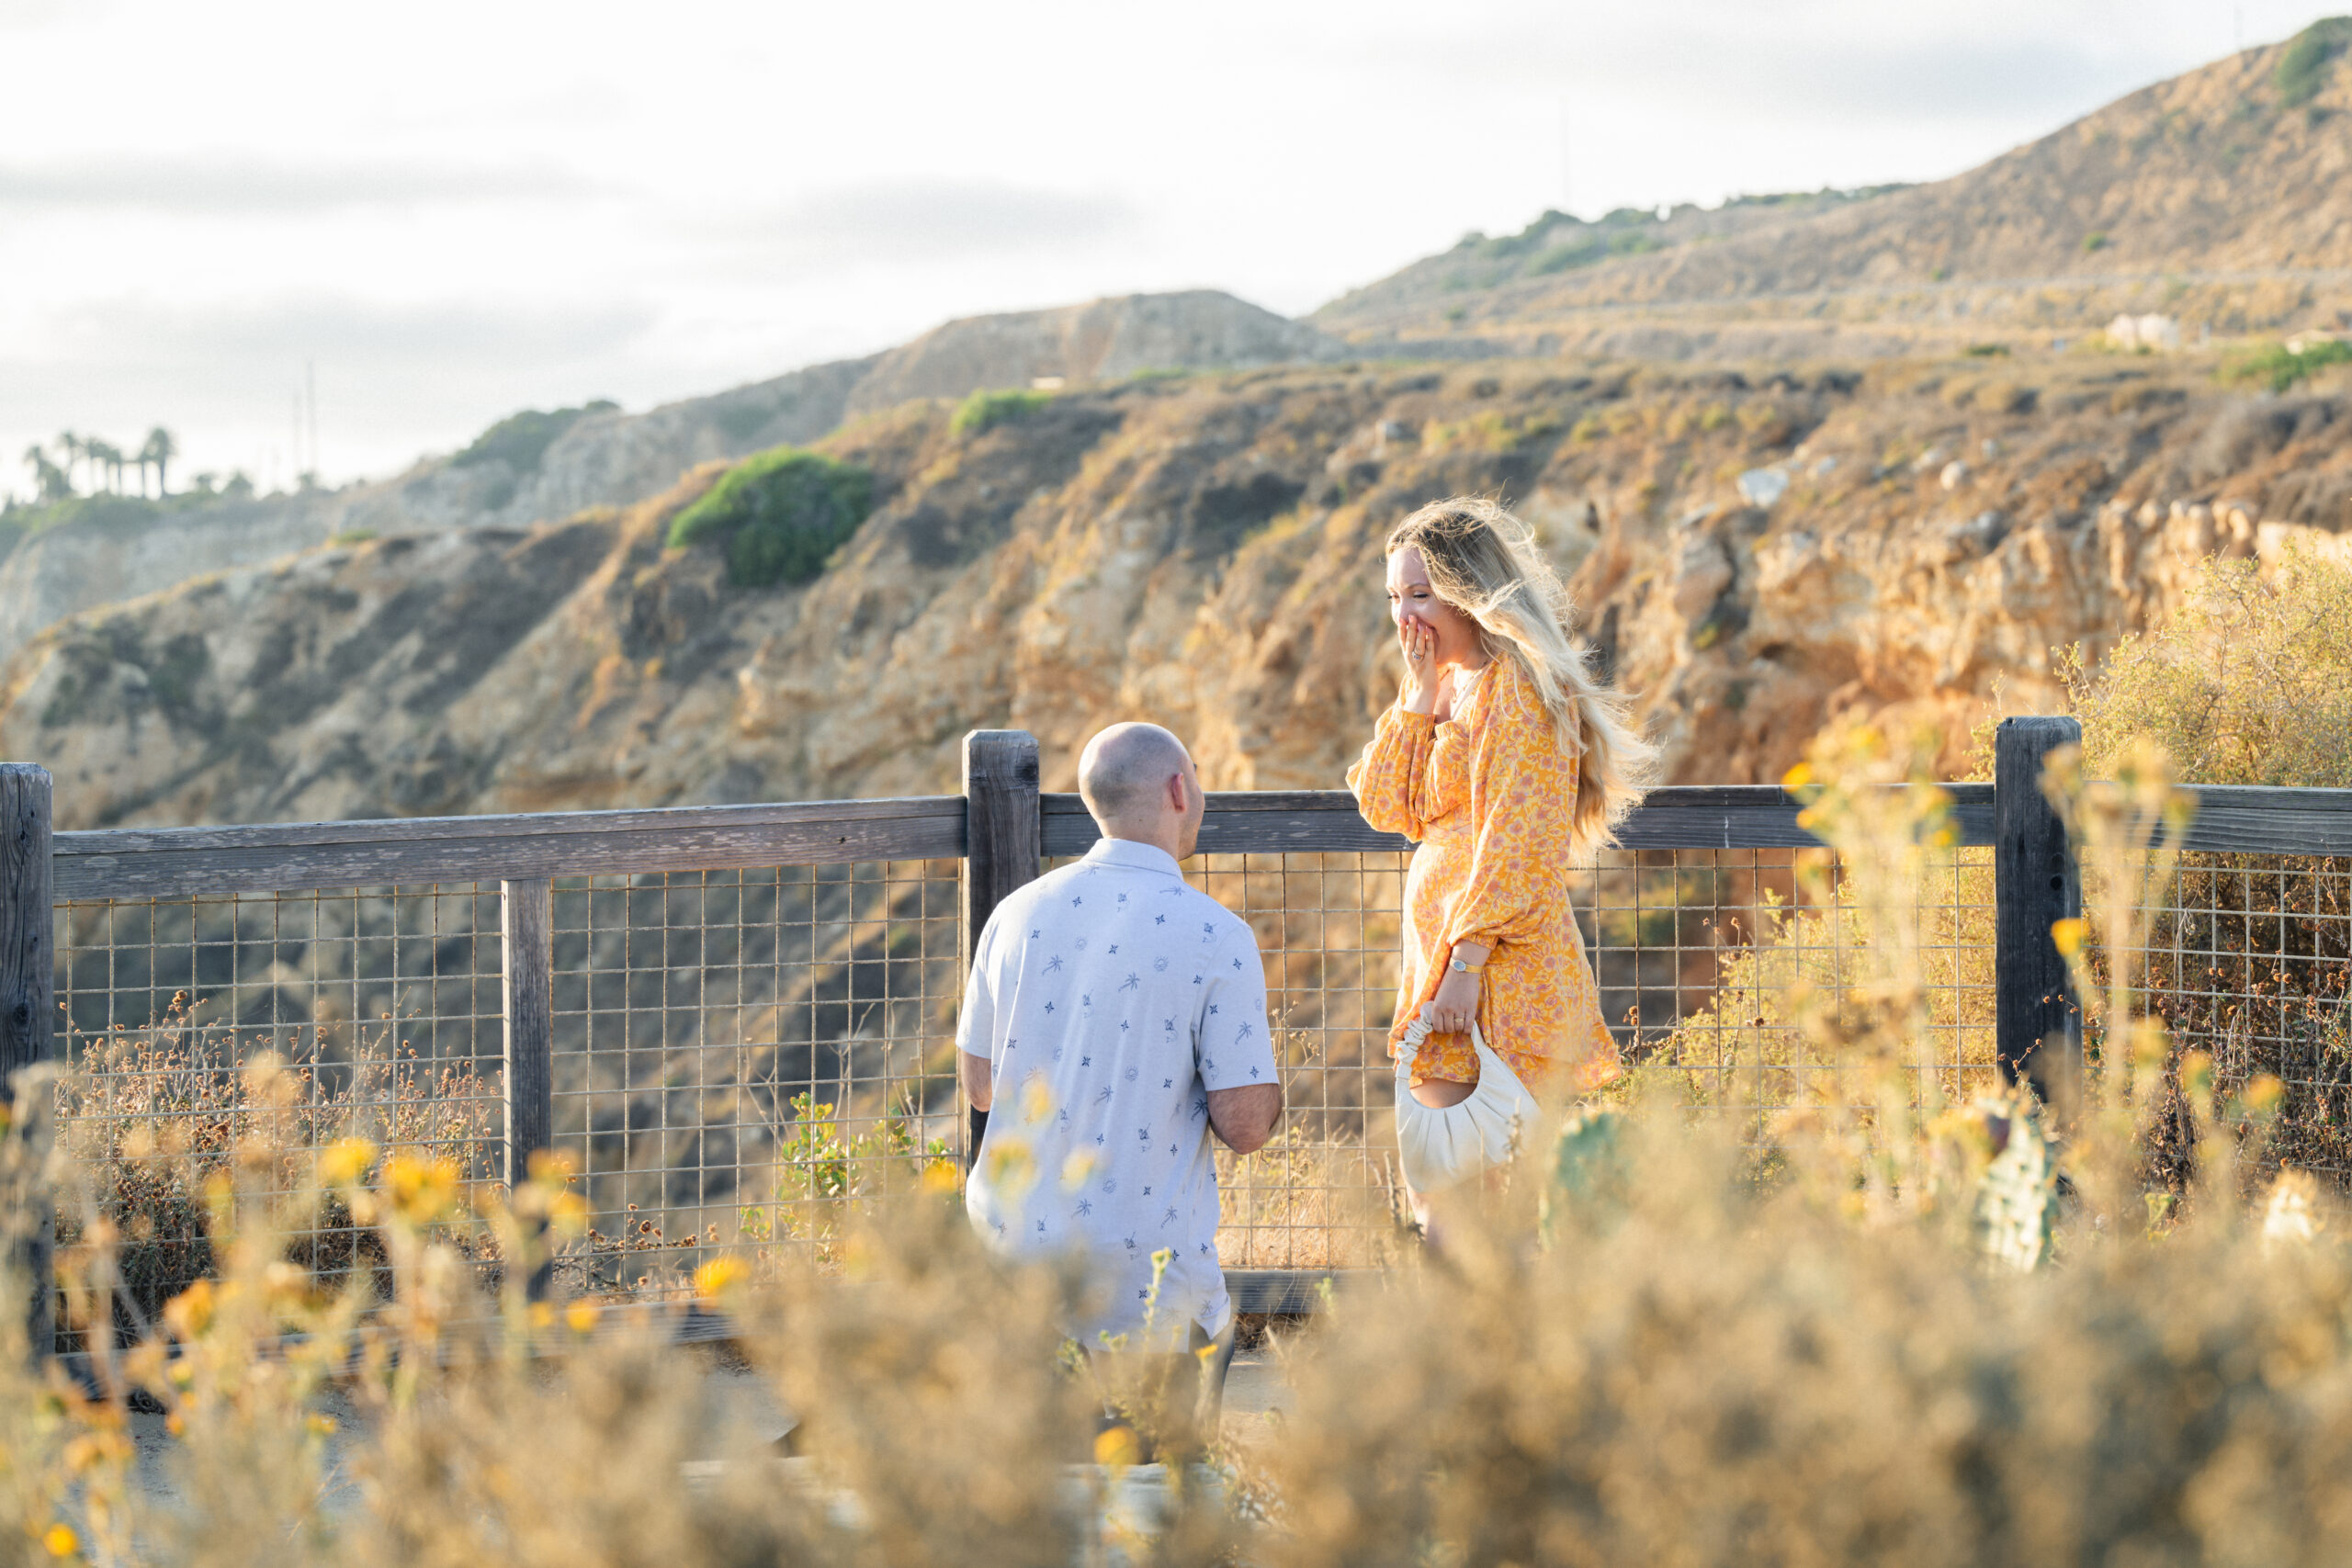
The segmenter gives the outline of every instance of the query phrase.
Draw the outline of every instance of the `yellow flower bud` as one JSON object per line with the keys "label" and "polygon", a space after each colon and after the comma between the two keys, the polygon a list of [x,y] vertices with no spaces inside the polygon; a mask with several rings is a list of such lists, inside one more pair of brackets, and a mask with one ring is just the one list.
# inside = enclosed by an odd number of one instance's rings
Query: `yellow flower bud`
{"label": "yellow flower bud", "polygon": [[2083,951],[2089,931],[2089,922],[2082,917],[2060,919],[2052,925],[2052,937],[2062,956],[2071,960]]}
{"label": "yellow flower bud", "polygon": [[1113,1426],[1098,1435],[1093,1445],[1096,1463],[1114,1468],[1133,1465],[1140,1461],[1141,1452],[1140,1444],[1134,1431],[1125,1425]]}

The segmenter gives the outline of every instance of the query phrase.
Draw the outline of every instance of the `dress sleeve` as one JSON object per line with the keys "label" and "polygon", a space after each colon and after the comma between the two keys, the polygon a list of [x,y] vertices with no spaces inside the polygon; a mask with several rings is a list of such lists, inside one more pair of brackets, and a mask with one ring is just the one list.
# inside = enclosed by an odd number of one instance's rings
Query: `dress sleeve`
{"label": "dress sleeve", "polygon": [[1422,796],[1422,784],[1433,741],[1435,722],[1431,716],[1414,714],[1394,704],[1381,716],[1374,736],[1345,777],[1365,822],[1377,830],[1398,833],[1418,842],[1424,837],[1424,822],[1416,808]]}
{"label": "dress sleeve", "polygon": [[1569,870],[1574,806],[1579,779],[1578,760],[1561,750],[1548,712],[1521,681],[1513,680],[1498,694],[1497,709],[1472,754],[1470,818],[1474,831],[1472,862],[1466,884],[1454,900],[1445,939],[1448,945],[1465,941],[1493,947],[1527,940],[1545,929],[1558,908],[1555,890]]}

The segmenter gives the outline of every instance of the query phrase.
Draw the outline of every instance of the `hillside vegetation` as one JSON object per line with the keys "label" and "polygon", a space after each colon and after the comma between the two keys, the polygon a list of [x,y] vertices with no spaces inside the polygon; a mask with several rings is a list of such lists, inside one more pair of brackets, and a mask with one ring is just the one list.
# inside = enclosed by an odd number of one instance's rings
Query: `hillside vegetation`
{"label": "hillside vegetation", "polygon": [[1627,212],[1585,226],[1550,214],[1510,240],[1474,239],[1323,308],[1315,324],[1351,340],[1463,336],[1553,351],[1704,355],[1731,342],[1751,352],[1776,340],[1882,351],[1961,343],[1996,329],[2075,333],[2120,310],[2165,310],[2219,335],[2352,321],[2352,72],[2344,65],[2352,21],[2335,17],[2278,45],[2249,50],[2143,89],[1958,177],[1913,187],[1750,200],[1711,212],[1679,207],[1665,220]]}
{"label": "hillside vegetation", "polygon": [[[2010,707],[2058,712],[2066,694],[2051,649],[2082,642],[2093,655],[2169,613],[2206,555],[2263,561],[2299,537],[2327,549],[2352,525],[2352,405],[2339,367],[2274,398],[2223,384],[2218,362],[2088,355],[2036,363],[1961,357],[1794,372],[1501,363],[1447,369],[1349,366],[1152,380],[1063,392],[1014,421],[957,433],[952,407],[922,401],[843,429],[809,450],[871,479],[871,512],[804,586],[744,586],[721,536],[678,526],[731,470],[709,464],[651,502],[527,530],[483,528],[321,549],[78,617],[44,633],[0,673],[0,748],[55,770],[66,824],[303,818],[922,793],[953,789],[962,733],[1008,724],[1041,734],[1049,786],[1067,787],[1083,737],[1112,718],[1153,716],[1191,738],[1214,787],[1333,787],[1395,686],[1377,549],[1396,518],[1433,494],[1503,493],[1534,519],[1581,604],[1585,629],[1690,780],[1770,781],[1830,718],[1928,717],[1946,729],[1954,773],[1999,681]],[[1736,481],[1762,468],[1786,482],[1770,509],[1747,503]]]}

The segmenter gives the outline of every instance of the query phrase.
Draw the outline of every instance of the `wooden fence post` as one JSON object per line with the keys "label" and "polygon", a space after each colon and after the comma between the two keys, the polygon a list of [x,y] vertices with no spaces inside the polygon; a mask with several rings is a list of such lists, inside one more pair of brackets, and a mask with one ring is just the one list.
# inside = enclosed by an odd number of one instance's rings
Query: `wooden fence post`
{"label": "wooden fence post", "polygon": [[989,917],[1006,896],[1037,877],[1042,852],[1039,745],[1033,734],[1015,730],[976,730],[967,734],[963,752],[963,789],[967,802],[967,852],[961,867],[962,922],[959,948],[962,971],[967,976],[974,946]]}
{"label": "wooden fence post", "polygon": [[[973,953],[989,918],[1005,897],[1039,875],[1043,837],[1038,741],[1031,733],[1016,730],[974,730],[966,736],[962,757],[963,791],[967,801],[967,847],[960,871],[959,979],[968,979]],[[967,1160],[977,1152],[967,1147]]]}
{"label": "wooden fence post", "polygon": [[[512,1196],[528,1180],[530,1156],[553,1145],[552,891],[549,878],[502,881],[502,985],[505,1130],[503,1176]],[[544,1259],[533,1273],[527,1289],[534,1299],[545,1293],[552,1267]]]}
{"label": "wooden fence post", "polygon": [[2080,725],[2070,717],[2015,717],[2000,722],[1995,742],[1996,827],[1995,845],[1996,1058],[2005,1082],[2026,1078],[2063,1119],[2072,1118],[2079,1087],[2082,1046],[2080,1016],[2065,965],[2050,931],[2055,921],[2081,915],[2081,893],[2077,868],[2063,820],[2041,790],[2042,771],[2051,750],[2080,742]]}
{"label": "wooden fence post", "polygon": [[0,1093],[11,1107],[11,1136],[24,1139],[17,1152],[29,1159],[28,1182],[16,1196],[25,1206],[7,1217],[14,1266],[23,1270],[29,1297],[26,1304],[28,1348],[36,1358],[49,1355],[54,1348],[53,1210],[50,1194],[38,1182],[51,1120],[48,1103],[16,1104],[20,1089],[29,1097],[49,1094],[48,1083],[37,1076],[18,1077],[54,1058],[54,930],[52,851],[52,780],[44,768],[22,764],[0,764]]}

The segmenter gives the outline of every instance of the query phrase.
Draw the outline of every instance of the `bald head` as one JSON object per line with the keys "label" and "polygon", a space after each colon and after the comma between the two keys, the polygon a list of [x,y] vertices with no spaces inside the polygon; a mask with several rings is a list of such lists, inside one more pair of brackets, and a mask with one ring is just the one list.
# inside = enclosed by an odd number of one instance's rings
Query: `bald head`
{"label": "bald head", "polygon": [[1089,741],[1080,760],[1079,793],[1105,836],[1158,844],[1181,859],[1192,852],[1203,805],[1196,772],[1184,745],[1166,728],[1147,723],[1122,723],[1101,731]]}

